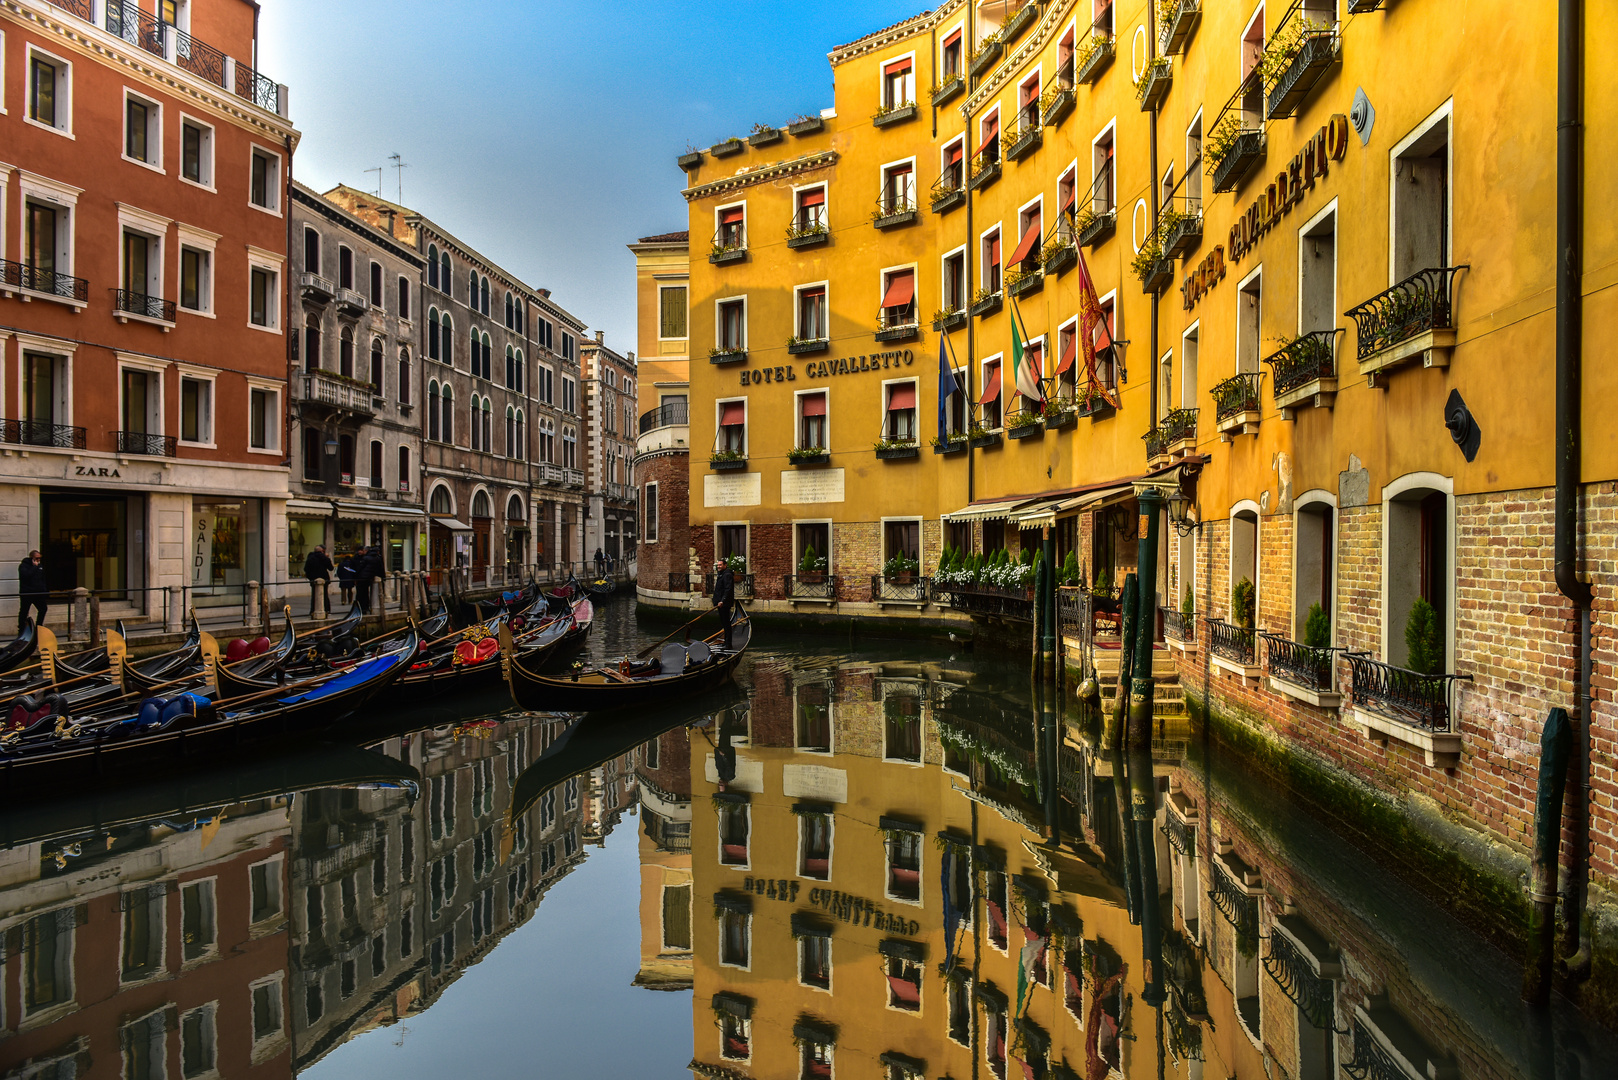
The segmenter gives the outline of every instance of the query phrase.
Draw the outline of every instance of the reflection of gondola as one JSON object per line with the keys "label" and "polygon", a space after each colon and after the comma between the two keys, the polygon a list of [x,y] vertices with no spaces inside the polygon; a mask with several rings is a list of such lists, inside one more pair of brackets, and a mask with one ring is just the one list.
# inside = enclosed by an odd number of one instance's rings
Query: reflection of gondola
{"label": "reflection of gondola", "polygon": [[223,806],[317,788],[365,785],[414,786],[421,778],[411,766],[375,751],[348,747],[322,746],[283,756],[246,762],[211,770],[181,780],[147,783],[124,788],[75,790],[57,799],[34,800],[0,811],[0,844],[5,846],[92,834],[156,819],[176,819]]}
{"label": "reflection of gondola", "polygon": [[666,643],[657,657],[644,663],[628,660],[563,676],[546,676],[514,650],[502,649],[505,675],[514,700],[522,708],[555,711],[594,711],[663,702],[713,689],[728,681],[751,640],[751,621],[740,609],[733,625],[733,647],[728,649],[713,643],[719,636],[685,645],[677,642]]}
{"label": "reflection of gondola", "polygon": [[737,687],[727,686],[686,704],[683,709],[642,712],[618,722],[603,723],[592,717],[579,718],[518,776],[513,786],[509,819],[514,820],[529,810],[542,794],[571,777],[590,770],[674,728],[694,724],[737,707],[747,699]]}

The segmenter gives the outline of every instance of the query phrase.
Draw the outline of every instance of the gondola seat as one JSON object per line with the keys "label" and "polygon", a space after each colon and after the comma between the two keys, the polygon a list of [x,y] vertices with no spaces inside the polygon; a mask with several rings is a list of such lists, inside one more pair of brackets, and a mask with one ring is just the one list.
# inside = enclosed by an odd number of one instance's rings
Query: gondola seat
{"label": "gondola seat", "polygon": [[250,644],[244,639],[238,638],[230,641],[226,647],[225,658],[227,663],[233,663],[247,658],[250,654]]}
{"label": "gondola seat", "polygon": [[16,699],[7,724],[8,733],[14,733],[18,737],[24,738],[41,733],[54,726],[55,718],[63,714],[66,700],[59,694],[51,693],[37,698],[32,695],[23,695]]}
{"label": "gondola seat", "polygon": [[694,641],[688,648],[688,662],[693,666],[704,664],[712,659],[712,650],[706,641]]}
{"label": "gondola seat", "polygon": [[660,655],[660,666],[661,674],[666,675],[681,674],[685,669],[687,658],[687,647],[675,641],[664,645]]}

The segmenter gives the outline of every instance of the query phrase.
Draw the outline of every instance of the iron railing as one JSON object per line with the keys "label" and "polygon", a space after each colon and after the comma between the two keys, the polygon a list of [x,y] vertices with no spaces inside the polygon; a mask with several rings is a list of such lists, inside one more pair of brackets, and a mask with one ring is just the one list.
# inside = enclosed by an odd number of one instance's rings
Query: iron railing
{"label": "iron railing", "polygon": [[1161,610],[1166,634],[1186,644],[1193,644],[1197,641],[1196,626],[1199,617],[1193,612],[1184,612],[1162,606]]}
{"label": "iron railing", "polygon": [[1088,627],[1092,600],[1090,593],[1083,588],[1059,588],[1057,599],[1058,625],[1063,632],[1082,633],[1083,629]]}
{"label": "iron railing", "polygon": [[[754,574],[733,574],[733,590],[735,598],[751,600],[754,596]],[[713,591],[714,574],[710,572],[703,577],[703,595],[711,596]]]}
{"label": "iron railing", "polygon": [[105,28],[108,32],[159,57],[165,56],[164,37],[165,25],[152,14],[142,10],[134,0],[125,0],[122,4],[114,1],[106,4]]}
{"label": "iron railing", "polygon": [[114,304],[117,311],[161,321],[173,322],[175,318],[175,303],[156,296],[124,289],[114,289]]}
{"label": "iron railing", "polygon": [[1332,647],[1311,647],[1272,633],[1260,632],[1266,643],[1267,664],[1271,674],[1308,689],[1320,692],[1331,692],[1335,684],[1335,653],[1343,650]]}
{"label": "iron railing", "polygon": [[1368,1030],[1357,1016],[1353,1024],[1354,1057],[1351,1061],[1342,1065],[1343,1072],[1355,1080],[1406,1080],[1407,1074],[1392,1058]]}
{"label": "iron railing", "polygon": [[278,112],[278,86],[275,81],[261,74],[249,66],[238,61],[235,66],[235,94],[270,112]]}
{"label": "iron railing", "polygon": [[1343,332],[1342,327],[1330,330],[1316,331],[1301,335],[1264,360],[1272,368],[1272,393],[1278,397],[1315,381],[1336,378],[1335,351],[1336,335]]}
{"label": "iron railing", "polygon": [[1208,895],[1214,906],[1232,926],[1236,933],[1238,946],[1244,955],[1252,955],[1257,951],[1259,920],[1257,898],[1246,894],[1232,879],[1219,861],[1213,860],[1213,886]]}
{"label": "iron railing", "polygon": [[1245,666],[1253,666],[1255,662],[1255,630],[1209,617],[1204,620],[1208,627],[1208,646],[1214,654]]}
{"label": "iron railing", "polygon": [[884,575],[872,575],[870,579],[872,600],[878,602],[886,601],[917,602],[925,603],[928,598],[930,578],[914,573],[908,581],[903,581]]}
{"label": "iron railing", "polygon": [[176,456],[177,446],[177,437],[130,431],[113,431],[118,452],[124,454],[172,457]]}
{"label": "iron railing", "polygon": [[1335,989],[1332,981],[1318,976],[1290,940],[1282,933],[1272,932],[1269,938],[1269,953],[1263,960],[1263,965],[1285,995],[1316,1028],[1333,1030],[1335,1015]]}
{"label": "iron railing", "polygon": [[822,572],[783,575],[783,594],[790,599],[810,599],[833,600],[837,599],[837,576]]}
{"label": "iron railing", "polygon": [[87,21],[93,21],[93,7],[92,0],[48,0],[55,6]]}
{"label": "iron railing", "polygon": [[1201,0],[1179,0],[1162,20],[1159,32],[1159,51],[1166,56],[1181,53],[1189,40],[1201,15]]}
{"label": "iron railing", "polygon": [[1242,372],[1215,385],[1211,390],[1216,406],[1216,422],[1223,422],[1250,411],[1258,412],[1260,405],[1260,388],[1261,372]]}
{"label": "iron railing", "polygon": [[687,572],[669,572],[668,577],[668,592],[688,592],[692,591],[690,583],[691,575]]}
{"label": "iron railing", "polygon": [[1362,361],[1428,331],[1453,328],[1452,289],[1455,273],[1469,266],[1463,264],[1453,267],[1423,269],[1344,313],[1355,320],[1357,328],[1357,357]]}
{"label": "iron railing", "polygon": [[224,53],[209,44],[200,41],[170,25],[166,30],[172,34],[175,45],[175,63],[192,74],[221,88],[225,88],[226,58]]}
{"label": "iron railing", "polygon": [[0,442],[67,449],[87,449],[86,428],[57,424],[47,421],[20,419],[0,419]]}
{"label": "iron railing", "polygon": [[[1204,155],[1215,193],[1235,190],[1265,154],[1265,138],[1262,125],[1263,87],[1259,70],[1256,66],[1242,81],[1216,115],[1213,122],[1205,127]],[[1208,143],[1224,143],[1223,149]]]}
{"label": "iron railing", "polygon": [[885,191],[877,200],[871,215],[873,224],[879,228],[909,220],[913,220],[918,211],[918,206],[914,191],[910,190]]}
{"label": "iron railing", "polygon": [[0,285],[29,290],[69,299],[88,301],[88,280],[52,271],[41,270],[23,263],[0,259]]}
{"label": "iron railing", "polygon": [[1451,694],[1454,681],[1473,677],[1450,674],[1426,674],[1375,661],[1365,654],[1348,653],[1352,679],[1352,694],[1354,702],[1391,718],[1436,732],[1449,732],[1452,724]]}
{"label": "iron railing", "polygon": [[665,403],[641,415],[639,422],[639,433],[644,435],[651,431],[665,427],[685,425],[689,423],[689,404],[685,400]]}
{"label": "iron railing", "polygon": [[1165,816],[1165,822],[1163,829],[1171,847],[1179,854],[1188,858],[1196,858],[1196,831],[1175,813],[1169,811]]}
{"label": "iron railing", "polygon": [[1199,410],[1195,408],[1177,408],[1170,411],[1157,427],[1147,432],[1143,437],[1146,443],[1149,457],[1154,457],[1166,452],[1171,445],[1178,442],[1195,438],[1197,418]]}
{"label": "iron railing", "polygon": [[[1340,41],[1335,12],[1322,12],[1330,22],[1317,22],[1309,18],[1314,12],[1304,6],[1303,0],[1295,0],[1274,23],[1266,43],[1266,51],[1276,48],[1284,50],[1276,59],[1284,59],[1286,66],[1274,74],[1267,87],[1265,120],[1276,120],[1293,116],[1310,91],[1319,81],[1325,69],[1338,59]],[[1296,30],[1287,25],[1297,19]]]}
{"label": "iron railing", "polygon": [[948,589],[950,604],[954,608],[970,615],[1005,618],[1032,623],[1033,602],[1030,589],[1007,590],[989,586],[973,585],[969,586],[951,585]]}

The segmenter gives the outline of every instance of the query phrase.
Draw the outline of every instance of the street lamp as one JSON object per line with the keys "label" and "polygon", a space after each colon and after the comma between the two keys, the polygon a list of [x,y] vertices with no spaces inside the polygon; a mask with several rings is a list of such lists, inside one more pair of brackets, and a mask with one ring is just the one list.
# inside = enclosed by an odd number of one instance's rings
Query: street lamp
{"label": "street lamp", "polygon": [[1182,488],[1176,487],[1167,494],[1166,503],[1169,522],[1173,525],[1179,535],[1186,536],[1196,529],[1199,523],[1189,516],[1190,505],[1191,501]]}

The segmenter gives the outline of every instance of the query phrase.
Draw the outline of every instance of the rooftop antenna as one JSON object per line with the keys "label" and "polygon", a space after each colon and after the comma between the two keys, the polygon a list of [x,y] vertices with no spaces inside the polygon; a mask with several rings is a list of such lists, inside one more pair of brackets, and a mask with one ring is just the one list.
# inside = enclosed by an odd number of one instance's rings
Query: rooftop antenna
{"label": "rooftop antenna", "polygon": [[382,172],[384,167],[376,167],[369,169],[363,171],[368,174],[374,172],[378,174],[376,189],[374,193],[379,199],[381,196]]}
{"label": "rooftop antenna", "polygon": [[398,202],[402,205],[402,169],[410,167],[408,163],[402,162],[400,154],[395,153],[388,157],[396,171],[396,175],[398,184]]}

